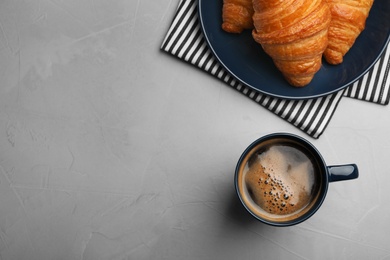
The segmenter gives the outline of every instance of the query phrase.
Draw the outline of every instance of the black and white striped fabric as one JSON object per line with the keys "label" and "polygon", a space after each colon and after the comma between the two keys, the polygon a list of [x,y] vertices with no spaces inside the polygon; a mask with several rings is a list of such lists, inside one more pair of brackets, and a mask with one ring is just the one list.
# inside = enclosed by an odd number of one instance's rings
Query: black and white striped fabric
{"label": "black and white striped fabric", "polygon": [[342,97],[344,96],[372,102],[385,105],[389,103],[390,95],[389,90],[390,80],[388,75],[390,66],[390,48],[389,46],[375,66],[364,76],[358,81],[346,89],[324,97],[305,100],[288,100],[271,97],[260,93],[243,85],[226,71],[213,55],[208,47],[202,31],[198,17],[198,0],[180,0],[175,16],[162,44],[161,49],[211,74],[267,109],[295,126],[314,138],[319,138],[324,131],[332,117]]}
{"label": "black and white striped fabric", "polygon": [[389,75],[390,67],[390,45],[388,45],[385,51],[375,65],[359,80],[347,88],[343,96],[345,96],[358,99],[376,103],[383,105],[388,105],[390,98],[390,79]]}

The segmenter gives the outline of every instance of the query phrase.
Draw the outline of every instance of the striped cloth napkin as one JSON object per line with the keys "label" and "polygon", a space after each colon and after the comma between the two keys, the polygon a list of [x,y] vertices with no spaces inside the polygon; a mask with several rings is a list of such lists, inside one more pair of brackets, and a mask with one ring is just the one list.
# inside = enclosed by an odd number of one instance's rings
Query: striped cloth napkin
{"label": "striped cloth napkin", "polygon": [[318,98],[303,100],[287,100],[268,96],[247,87],[243,85],[226,71],[213,55],[207,44],[202,31],[198,15],[198,0],[180,0],[175,16],[161,46],[162,50],[175,56],[205,71],[223,81],[238,91],[314,138],[319,138],[326,128],[343,96],[371,102],[383,105],[388,105],[390,97],[390,80],[389,76],[390,62],[390,44],[375,65],[359,80],[345,89],[330,95]]}

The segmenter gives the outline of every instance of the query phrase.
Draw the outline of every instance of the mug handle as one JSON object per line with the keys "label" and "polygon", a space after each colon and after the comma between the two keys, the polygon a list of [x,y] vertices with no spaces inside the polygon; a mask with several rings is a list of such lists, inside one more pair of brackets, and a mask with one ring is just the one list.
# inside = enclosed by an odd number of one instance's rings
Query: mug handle
{"label": "mug handle", "polygon": [[329,175],[329,181],[331,182],[347,180],[354,179],[358,178],[359,174],[358,168],[356,164],[344,164],[346,165],[341,165],[327,166]]}

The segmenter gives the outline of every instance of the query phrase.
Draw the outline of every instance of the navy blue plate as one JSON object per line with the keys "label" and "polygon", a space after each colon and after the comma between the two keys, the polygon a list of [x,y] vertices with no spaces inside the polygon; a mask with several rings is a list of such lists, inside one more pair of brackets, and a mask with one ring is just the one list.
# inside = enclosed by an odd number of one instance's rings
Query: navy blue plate
{"label": "navy blue plate", "polygon": [[227,70],[234,76],[244,84],[262,93],[279,98],[292,99],[306,99],[319,97],[330,94],[345,88],[357,80],[367,72],[378,59],[388,43],[390,38],[390,21],[389,17],[390,9],[390,0],[375,0],[366,23],[366,28],[360,35],[351,49],[345,56],[342,64],[334,66],[328,64],[324,60],[322,67],[316,74],[314,78],[310,84],[302,88],[295,88],[288,84],[273,63],[272,60],[253,39],[250,30],[246,31],[239,35],[226,33],[221,29],[222,17],[222,8],[223,0],[199,0],[199,16],[204,34],[209,46],[216,57],[223,66]]}

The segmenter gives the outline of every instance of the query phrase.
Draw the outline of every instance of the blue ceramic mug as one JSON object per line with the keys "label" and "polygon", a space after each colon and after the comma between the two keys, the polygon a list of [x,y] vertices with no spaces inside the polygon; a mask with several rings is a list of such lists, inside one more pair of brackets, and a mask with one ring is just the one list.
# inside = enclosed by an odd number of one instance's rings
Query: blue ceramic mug
{"label": "blue ceramic mug", "polygon": [[330,182],[353,179],[358,178],[358,167],[354,164],[349,164],[333,166],[328,166],[318,150],[304,138],[288,133],[274,133],[262,137],[253,142],[242,154],[237,164],[235,172],[235,189],[240,200],[248,212],[257,219],[264,223],[275,226],[290,226],[303,222],[312,216],[320,207],[325,199]]}

